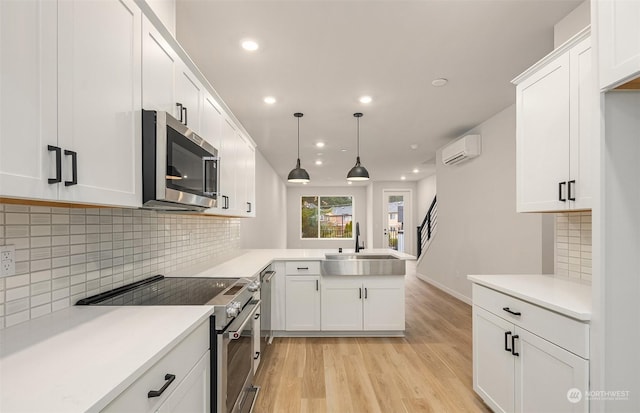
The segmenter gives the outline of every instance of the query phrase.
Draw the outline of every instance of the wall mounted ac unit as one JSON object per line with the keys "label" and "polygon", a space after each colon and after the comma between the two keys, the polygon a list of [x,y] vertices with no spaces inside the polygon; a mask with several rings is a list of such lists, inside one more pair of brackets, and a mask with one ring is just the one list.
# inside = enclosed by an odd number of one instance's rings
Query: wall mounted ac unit
{"label": "wall mounted ac unit", "polygon": [[466,135],[447,146],[442,149],[442,160],[445,165],[453,165],[475,157],[480,155],[481,151],[481,135]]}

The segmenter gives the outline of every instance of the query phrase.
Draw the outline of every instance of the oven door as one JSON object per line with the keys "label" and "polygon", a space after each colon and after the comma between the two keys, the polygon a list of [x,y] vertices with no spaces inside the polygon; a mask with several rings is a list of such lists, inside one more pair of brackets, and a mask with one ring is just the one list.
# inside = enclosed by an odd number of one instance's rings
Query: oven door
{"label": "oven door", "polygon": [[222,332],[218,333],[218,379],[216,403],[218,413],[245,413],[251,411],[258,391],[253,385],[253,335],[260,332],[253,332],[252,321],[260,305],[260,300],[255,300],[248,303],[238,317]]}

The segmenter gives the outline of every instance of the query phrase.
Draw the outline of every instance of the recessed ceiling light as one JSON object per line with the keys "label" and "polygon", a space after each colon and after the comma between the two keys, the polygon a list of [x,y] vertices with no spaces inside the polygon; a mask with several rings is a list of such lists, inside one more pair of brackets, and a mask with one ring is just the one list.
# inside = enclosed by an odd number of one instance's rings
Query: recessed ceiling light
{"label": "recessed ceiling light", "polygon": [[316,145],[317,148],[323,148],[325,145],[325,143],[323,142],[317,142]]}
{"label": "recessed ceiling light", "polygon": [[354,183],[351,181],[346,182],[349,184],[347,185],[351,185]]}
{"label": "recessed ceiling light", "polygon": [[418,168],[415,168],[411,171],[415,174],[416,174],[420,172]]}
{"label": "recessed ceiling light", "polygon": [[415,144],[411,144],[410,147],[412,150],[416,150],[419,146],[420,145],[413,143]]}
{"label": "recessed ceiling light", "polygon": [[258,49],[259,47],[258,43],[252,40],[246,40],[242,42],[242,48],[248,51],[254,51]]}
{"label": "recessed ceiling light", "polygon": [[323,164],[322,160],[316,160],[315,163],[317,165],[321,165]]}
{"label": "recessed ceiling light", "polygon": [[399,178],[402,180],[406,180],[406,175],[405,177],[404,175]]}
{"label": "recessed ceiling light", "polygon": [[445,86],[448,82],[448,80],[444,78],[438,78],[436,79],[435,79],[431,82],[434,87],[440,87]]}
{"label": "recessed ceiling light", "polygon": [[268,104],[275,104],[276,102],[276,101],[275,97],[269,96],[268,96],[264,98],[263,101]]}
{"label": "recessed ceiling light", "polygon": [[366,96],[361,96],[359,99],[360,103],[366,104],[371,103],[372,99],[372,97],[371,96],[367,96],[365,95]]}
{"label": "recessed ceiling light", "polygon": [[341,152],[347,152],[347,149],[341,149]]}

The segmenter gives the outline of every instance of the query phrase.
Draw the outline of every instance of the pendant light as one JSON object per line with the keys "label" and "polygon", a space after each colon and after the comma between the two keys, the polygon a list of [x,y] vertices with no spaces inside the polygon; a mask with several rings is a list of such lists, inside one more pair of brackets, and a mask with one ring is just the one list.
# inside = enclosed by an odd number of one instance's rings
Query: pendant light
{"label": "pendant light", "polygon": [[301,168],[299,149],[300,136],[299,129],[300,118],[303,116],[303,113],[294,113],[294,117],[298,118],[298,155],[296,164],[295,168],[291,170],[288,176],[288,182],[299,183],[306,183],[310,181],[309,175],[305,169]]}
{"label": "pendant light", "polygon": [[354,113],[353,117],[354,116],[357,120],[357,154],[356,163],[354,167],[348,172],[347,179],[349,181],[362,181],[369,180],[369,174],[367,170],[363,165],[362,167],[359,154],[359,121],[363,114],[361,113]]}

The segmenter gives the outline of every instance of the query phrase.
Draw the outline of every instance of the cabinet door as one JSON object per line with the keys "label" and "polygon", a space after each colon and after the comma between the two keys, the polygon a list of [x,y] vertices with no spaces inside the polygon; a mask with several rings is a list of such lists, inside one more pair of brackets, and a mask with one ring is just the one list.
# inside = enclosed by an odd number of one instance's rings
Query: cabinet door
{"label": "cabinet door", "polygon": [[286,329],[286,290],[285,263],[280,261],[274,263],[273,267],[276,273],[271,280],[272,299],[271,304],[271,329],[274,331],[281,331]]}
{"label": "cabinet door", "polygon": [[321,324],[322,330],[333,331],[358,331],[363,329],[363,304],[364,292],[361,278],[324,276],[322,281],[321,308]]}
{"label": "cabinet door", "polygon": [[57,145],[57,69],[57,7],[56,2],[31,0],[27,1],[0,1],[0,196],[32,198],[54,200],[58,197],[58,184],[48,185],[48,178],[55,178],[55,154],[47,150],[48,145]]}
{"label": "cabinet door", "polygon": [[511,348],[511,336],[516,333],[513,324],[475,305],[473,309],[473,385],[474,389],[494,412],[514,412],[515,401],[514,397],[515,387],[514,379],[515,359],[511,352],[506,350]]}
{"label": "cabinet door", "polygon": [[607,90],[638,76],[640,72],[640,3],[636,0],[600,0],[595,2],[595,9],[597,17],[599,44],[599,81],[601,89]]}
{"label": "cabinet door", "polygon": [[142,62],[142,95],[143,109],[150,110],[164,111],[175,116],[176,106],[176,100],[174,92],[174,80],[176,76],[177,55],[165,40],[146,17],[143,17]]}
{"label": "cabinet door", "polygon": [[247,143],[247,156],[245,169],[246,189],[246,201],[249,205],[247,216],[254,217],[256,216],[255,191],[255,177],[256,169],[255,148],[251,145]]}
{"label": "cabinet door", "polygon": [[247,196],[247,166],[249,147],[247,143],[239,133],[236,133],[236,168],[235,172],[236,178],[235,180],[236,184],[236,196],[237,200],[234,204],[236,210],[236,214],[242,216],[247,216],[249,213],[249,208]]}
{"label": "cabinet door", "polygon": [[253,336],[253,372],[255,373],[261,361],[261,306],[259,306],[256,312],[257,318],[254,317],[252,329],[254,333]]}
{"label": "cabinet door", "polygon": [[[222,123],[221,144],[219,158],[220,156],[220,188],[221,198],[219,201],[219,209],[222,214],[226,213],[230,214],[235,209],[236,197],[236,166],[237,160],[236,152],[237,148],[236,141],[236,132],[234,127],[225,119]],[[225,209],[225,201],[227,205]]]}
{"label": "cabinet door", "polygon": [[[515,332],[518,336],[516,343],[516,351],[519,355],[515,364],[516,406],[516,412],[588,412],[588,403],[585,396],[585,392],[588,388],[588,361],[577,356],[525,330],[517,328]],[[582,394],[582,398],[569,400],[569,393],[570,389],[578,389]]]}
{"label": "cabinet door", "polygon": [[208,350],[201,359],[187,375],[179,385],[156,411],[156,413],[202,413],[210,411],[210,353]]}
{"label": "cabinet door", "polygon": [[[95,1],[76,1],[58,2],[58,93],[59,97],[58,114],[58,145],[77,154],[77,184],[60,188],[60,199],[69,201],[137,207],[141,206],[141,35],[141,12],[133,0]],[[63,180],[72,182],[73,156],[63,156]]]}
{"label": "cabinet door", "polygon": [[571,195],[567,197],[576,199],[570,202],[573,209],[587,209],[591,208],[593,173],[591,154],[594,143],[593,135],[596,129],[595,116],[599,109],[597,100],[598,96],[592,64],[591,40],[589,37],[570,49],[571,89],[571,126],[570,149],[570,185]]}
{"label": "cabinet door", "polygon": [[570,107],[569,54],[563,54],[536,73],[518,85],[516,95],[517,103],[517,146],[516,150],[517,162],[517,212],[549,211],[569,209],[568,202],[560,201],[559,190],[563,189],[562,199],[566,199],[566,184],[560,188],[560,183],[568,181],[569,171]]}
{"label": "cabinet door", "polygon": [[405,329],[405,306],[404,283],[404,277],[400,276],[377,276],[363,280],[364,288],[364,295],[363,299],[364,309],[363,326],[366,331],[374,330],[380,331],[393,330],[399,330],[401,331]]}
{"label": "cabinet door", "polygon": [[286,330],[293,331],[315,331],[320,330],[320,276],[286,276]]}
{"label": "cabinet door", "polygon": [[182,104],[183,115],[179,114],[180,108],[176,106],[176,117],[191,129],[200,135],[202,104],[204,88],[185,64],[179,60],[178,65],[177,76],[175,80],[175,85],[176,101]]}
{"label": "cabinet door", "polygon": [[223,121],[223,116],[212,96],[207,93],[204,98],[201,125],[201,137],[203,138],[213,146],[220,151],[221,141],[222,140],[221,135],[221,125]]}

